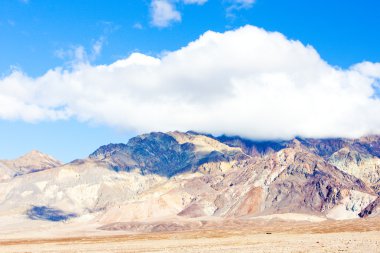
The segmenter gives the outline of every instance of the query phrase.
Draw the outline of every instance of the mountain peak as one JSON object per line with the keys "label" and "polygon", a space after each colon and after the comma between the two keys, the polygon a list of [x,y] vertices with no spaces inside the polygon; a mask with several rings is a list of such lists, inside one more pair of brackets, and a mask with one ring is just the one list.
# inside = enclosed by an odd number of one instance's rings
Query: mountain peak
{"label": "mountain peak", "polygon": [[18,175],[27,174],[33,172],[44,170],[57,167],[63,164],[60,161],[49,155],[45,154],[37,150],[33,150],[13,160],[6,160],[2,161],[3,164],[13,171],[14,171],[14,175]]}
{"label": "mountain peak", "polygon": [[234,157],[245,156],[240,148],[229,146],[213,138],[207,136],[194,133],[184,133],[176,131],[167,133],[157,132],[140,135],[130,139],[127,144],[111,144],[101,147],[90,155],[90,159],[101,160],[108,163],[114,170],[118,170],[130,171],[139,168],[145,174],[156,174],[170,177],[176,174],[188,171],[197,170],[201,165],[212,161],[216,163],[228,162]]}
{"label": "mountain peak", "polygon": [[25,161],[34,162],[42,162],[42,163],[47,161],[52,162],[57,164],[61,164],[62,163],[53,157],[38,150],[32,150],[27,153],[12,161],[17,161],[21,162]]}
{"label": "mountain peak", "polygon": [[32,150],[23,155],[20,157],[44,157],[48,156],[48,155],[38,150]]}

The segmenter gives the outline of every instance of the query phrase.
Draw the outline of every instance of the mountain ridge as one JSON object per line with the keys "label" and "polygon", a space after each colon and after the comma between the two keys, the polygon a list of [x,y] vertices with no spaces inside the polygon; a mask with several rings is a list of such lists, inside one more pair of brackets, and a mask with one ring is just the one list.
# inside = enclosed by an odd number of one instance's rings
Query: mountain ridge
{"label": "mountain ridge", "polygon": [[173,131],[165,133],[155,132],[133,137],[126,143],[103,145],[86,158],[37,171],[33,171],[12,177],[0,183],[0,220],[15,216],[26,224],[39,219],[44,222],[57,222],[57,220],[69,220],[81,223],[85,219],[87,224],[117,228],[119,223],[132,222],[166,222],[170,220],[183,220],[198,221],[204,219],[248,219],[256,217],[293,213],[316,217],[320,219],[351,219],[378,215],[379,211],[380,168],[377,150],[380,144],[380,136],[374,136],[355,139],[308,139],[296,138],[286,141],[255,141],[237,137],[225,136],[217,137],[190,132]]}

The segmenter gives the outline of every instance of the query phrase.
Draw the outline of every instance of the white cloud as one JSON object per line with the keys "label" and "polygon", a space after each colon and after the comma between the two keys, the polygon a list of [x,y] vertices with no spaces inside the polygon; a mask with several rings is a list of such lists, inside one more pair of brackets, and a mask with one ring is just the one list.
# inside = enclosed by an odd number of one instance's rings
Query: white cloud
{"label": "white cloud", "polygon": [[59,49],[54,52],[55,56],[59,58],[64,60],[68,60],[68,63],[72,66],[84,64],[88,64],[91,62],[95,61],[97,57],[101,54],[105,40],[105,37],[102,36],[93,43],[90,50],[86,50],[84,46],[83,45],[73,46],[68,49]]}
{"label": "white cloud", "polygon": [[152,21],[152,25],[162,28],[169,26],[172,23],[181,21],[181,15],[175,8],[174,4],[168,0],[153,0],[151,3]]}
{"label": "white cloud", "polygon": [[257,1],[255,0],[235,0],[235,2],[239,3],[246,6],[247,7],[252,7],[252,5]]}
{"label": "white cloud", "polygon": [[104,37],[102,37],[97,40],[96,40],[92,46],[92,53],[91,57],[94,59],[99,56],[103,48],[104,42],[105,41]]}
{"label": "white cloud", "polygon": [[176,5],[180,3],[187,5],[193,4],[202,5],[209,0],[151,0],[151,10],[152,18],[151,22],[153,26],[164,28],[170,26],[174,22],[180,22],[182,18],[180,12],[176,9]]}
{"label": "white cloud", "polygon": [[236,30],[223,33],[207,32],[197,40],[179,50],[171,52],[160,58],[135,53],[110,65],[91,66],[83,63],[72,70],[54,69],[38,78],[31,78],[16,70],[10,75],[0,80],[0,119],[21,119],[27,121],[66,119],[74,117],[82,121],[97,122],[140,132],[176,130],[195,130],[218,134],[222,133],[237,134],[253,138],[289,138],[296,135],[311,137],[346,136],[351,137],[372,133],[380,133],[380,100],[374,98],[375,90],[380,78],[380,64],[367,62],[359,63],[345,70],[333,67],[321,59],[315,49],[300,42],[286,39],[281,33],[270,32],[251,26],[247,26]]}
{"label": "white cloud", "polygon": [[195,4],[202,5],[208,1],[209,0],[184,0],[182,1],[186,4]]}
{"label": "white cloud", "polygon": [[234,12],[237,11],[244,9],[248,9],[252,8],[252,7],[256,1],[257,0],[230,0],[228,1],[230,5],[228,6],[226,10],[227,12],[227,16],[230,17],[235,17],[235,16]]}
{"label": "white cloud", "polygon": [[257,0],[230,0],[231,3],[238,8],[251,8],[255,2]]}

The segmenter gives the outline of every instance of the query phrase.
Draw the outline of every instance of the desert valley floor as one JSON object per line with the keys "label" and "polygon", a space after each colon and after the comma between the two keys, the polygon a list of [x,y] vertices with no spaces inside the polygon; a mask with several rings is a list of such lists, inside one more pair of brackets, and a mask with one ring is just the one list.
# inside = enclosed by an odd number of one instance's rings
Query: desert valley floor
{"label": "desert valley floor", "polygon": [[[0,243],[0,252],[223,252],[360,252],[380,252],[380,218],[370,218],[358,220],[335,221],[329,220],[320,222],[302,221],[286,221],[276,218],[269,220],[259,219],[243,221],[233,221],[222,224],[215,223],[215,226],[203,229],[194,229],[186,231],[155,232],[151,233],[131,234],[109,231],[105,232],[93,231],[82,232],[78,231],[68,234],[58,234],[53,237],[49,235],[49,231],[42,226],[40,231],[36,232],[37,237],[21,233],[10,235],[1,234],[2,239]],[[17,239],[11,239],[16,235]]]}

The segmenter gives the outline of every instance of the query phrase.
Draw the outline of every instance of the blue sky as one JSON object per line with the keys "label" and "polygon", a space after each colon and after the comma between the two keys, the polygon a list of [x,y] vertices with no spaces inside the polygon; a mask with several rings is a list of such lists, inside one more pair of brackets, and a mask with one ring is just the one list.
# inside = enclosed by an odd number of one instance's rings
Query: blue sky
{"label": "blue sky", "polygon": [[[380,2],[371,0],[353,1],[324,0],[314,1],[291,0],[287,1],[271,0],[243,1],[201,1],[191,4],[185,1],[175,1],[155,0],[171,6],[171,13],[166,12],[160,15],[168,15],[166,21],[158,23],[154,19],[155,12],[154,1],[142,0],[119,1],[115,0],[68,1],[64,0],[47,1],[39,0],[3,0],[0,4],[0,71],[2,78],[9,76],[15,69],[21,71],[30,78],[37,78],[43,75],[49,70],[59,67],[71,70],[74,61],[85,61],[92,66],[111,64],[118,60],[127,58],[132,53],[136,52],[159,58],[167,52],[179,50],[209,30],[222,33],[248,24],[262,28],[268,31],[277,31],[283,34],[289,39],[299,40],[305,45],[312,45],[322,58],[331,66],[344,69],[362,61],[380,62],[380,14]],[[125,142],[136,133],[133,127],[124,127],[100,120],[90,121],[76,117],[59,120],[42,119],[29,121],[17,118],[11,119],[1,116],[0,125],[0,158],[14,158],[32,149],[37,149],[53,155],[66,162],[76,158],[84,157],[101,145],[113,142]]]}

